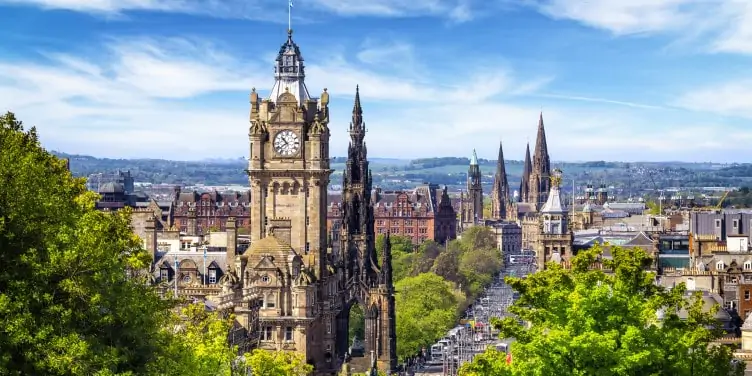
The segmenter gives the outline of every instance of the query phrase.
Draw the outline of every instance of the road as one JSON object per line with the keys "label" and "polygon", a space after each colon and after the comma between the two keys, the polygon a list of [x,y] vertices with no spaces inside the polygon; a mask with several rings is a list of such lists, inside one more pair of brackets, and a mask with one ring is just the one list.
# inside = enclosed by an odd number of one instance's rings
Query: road
{"label": "road", "polygon": [[[508,276],[523,277],[535,271],[534,262],[532,258],[519,257],[522,253],[514,255],[507,255],[504,269],[478,299],[465,312],[459,326],[451,330],[444,338],[431,348],[433,353],[427,357],[428,361],[421,367],[416,367],[414,375],[419,376],[437,375],[448,376],[455,376],[459,367],[463,364],[472,360],[474,356],[485,351],[488,346],[495,346],[504,350],[504,344],[508,345],[513,339],[499,339],[497,333],[490,328],[490,318],[509,316],[508,310],[515,298],[513,289],[504,283],[504,277]],[[515,259],[515,263],[510,263],[510,256]],[[521,264],[521,260],[528,261]]]}

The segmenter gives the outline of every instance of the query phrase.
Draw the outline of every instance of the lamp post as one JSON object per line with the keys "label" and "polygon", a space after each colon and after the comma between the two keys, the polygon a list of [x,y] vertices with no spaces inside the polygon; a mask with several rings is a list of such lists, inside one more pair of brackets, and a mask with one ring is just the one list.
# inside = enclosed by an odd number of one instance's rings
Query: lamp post
{"label": "lamp post", "polygon": [[175,268],[174,288],[174,294],[177,299],[178,293],[178,281],[179,277],[178,270],[178,260],[177,255],[174,256]]}

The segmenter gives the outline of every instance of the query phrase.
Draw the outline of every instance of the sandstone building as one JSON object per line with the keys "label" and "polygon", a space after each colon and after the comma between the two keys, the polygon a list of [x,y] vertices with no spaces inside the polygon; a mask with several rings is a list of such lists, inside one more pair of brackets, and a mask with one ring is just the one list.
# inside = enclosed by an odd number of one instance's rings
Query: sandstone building
{"label": "sandstone building", "polygon": [[460,225],[462,231],[470,227],[481,223],[483,219],[483,205],[482,176],[475,150],[474,149],[468,170],[466,192],[461,192],[460,207]]}
{"label": "sandstone building", "polygon": [[[233,313],[238,320],[230,338],[246,352],[254,348],[299,352],[313,366],[315,375],[334,375],[347,363],[359,363],[348,358],[349,311],[354,304],[360,305],[365,313],[365,357],[373,356],[375,367],[387,372],[396,369],[396,321],[389,235],[387,231],[381,259],[376,258],[374,201],[371,197],[372,184],[364,138],[366,131],[358,87],[355,93],[347,161],[342,183],[342,196],[336,247],[327,226],[327,194],[331,173],[329,151],[330,128],[329,95],[325,88],[319,98],[311,97],[305,84],[305,69],[301,52],[290,31],[275,60],[275,82],[269,98],[264,98],[254,89],[250,93],[249,162],[248,172],[250,187],[249,193],[227,195],[214,193],[176,192],[175,211],[169,221],[156,203],[137,211],[134,231],[141,236],[154,255],[153,278],[165,293],[172,290],[179,295],[202,299],[222,310]],[[242,236],[238,232],[241,223],[249,229],[249,234]]]}

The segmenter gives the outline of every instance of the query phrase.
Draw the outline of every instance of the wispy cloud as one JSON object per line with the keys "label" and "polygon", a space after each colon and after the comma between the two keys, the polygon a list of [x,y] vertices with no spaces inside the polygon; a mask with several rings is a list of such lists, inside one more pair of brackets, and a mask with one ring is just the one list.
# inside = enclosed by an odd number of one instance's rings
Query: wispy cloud
{"label": "wispy cloud", "polygon": [[551,94],[540,93],[535,95],[540,97],[560,99],[567,100],[609,104],[636,108],[651,109],[668,109],[663,106],[654,105],[650,105],[625,101],[621,101],[602,98],[596,98],[580,96]]}
{"label": "wispy cloud", "polygon": [[92,14],[109,18],[127,19],[128,13],[142,11],[189,14],[225,18],[249,19],[272,22],[280,22],[287,17],[281,17],[286,10],[284,5],[274,6],[274,0],[137,0],[0,0],[0,5],[13,5],[32,6],[50,10],[66,10]]}
{"label": "wispy cloud", "polygon": [[[141,11],[167,12],[203,15],[225,18],[241,18],[277,22],[287,18],[280,17],[286,10],[285,3],[272,0],[0,0],[0,4],[23,5],[39,7],[43,9],[58,9],[89,13],[107,17],[124,17],[128,12]],[[347,0],[309,0],[300,5],[314,12],[324,11],[344,16],[407,17],[428,16],[445,17],[457,22],[463,22],[473,19],[473,12],[468,0],[389,0],[369,1]]]}
{"label": "wispy cloud", "polygon": [[745,79],[737,81],[728,82],[700,87],[685,93],[678,97],[674,104],[677,106],[695,111],[709,112],[720,114],[726,116],[752,118],[752,92],[749,91],[752,86],[752,79]]}
{"label": "wispy cloud", "polygon": [[535,0],[530,3],[542,13],[552,18],[573,20],[588,26],[608,31],[616,35],[670,34],[678,38],[704,38],[710,41],[702,41],[707,51],[752,54],[752,3],[744,0],[602,0],[594,1],[572,0]]}

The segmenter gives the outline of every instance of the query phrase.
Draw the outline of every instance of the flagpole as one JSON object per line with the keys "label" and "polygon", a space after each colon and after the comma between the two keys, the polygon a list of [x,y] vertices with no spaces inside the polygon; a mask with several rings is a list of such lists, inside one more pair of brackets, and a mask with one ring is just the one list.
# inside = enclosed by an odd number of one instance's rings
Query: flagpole
{"label": "flagpole", "polygon": [[288,0],[288,32],[291,31],[291,11],[293,6],[293,2],[292,0]]}

